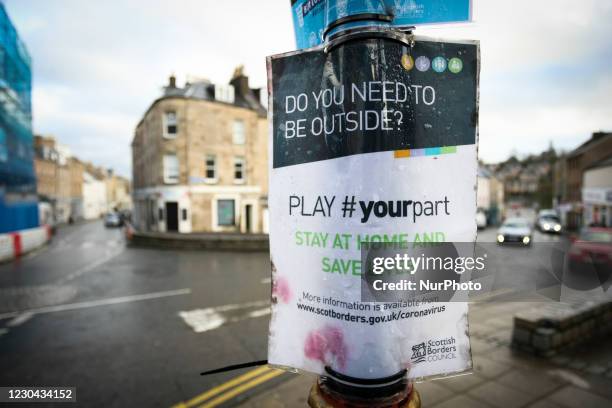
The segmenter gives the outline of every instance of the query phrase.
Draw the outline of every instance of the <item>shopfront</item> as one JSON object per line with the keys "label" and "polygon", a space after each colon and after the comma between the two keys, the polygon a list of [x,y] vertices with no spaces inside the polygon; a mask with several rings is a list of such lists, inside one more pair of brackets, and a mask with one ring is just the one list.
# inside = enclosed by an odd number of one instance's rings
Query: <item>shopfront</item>
{"label": "shopfront", "polygon": [[582,198],[584,209],[584,226],[599,226],[612,227],[612,159],[609,159],[589,169],[584,172]]}

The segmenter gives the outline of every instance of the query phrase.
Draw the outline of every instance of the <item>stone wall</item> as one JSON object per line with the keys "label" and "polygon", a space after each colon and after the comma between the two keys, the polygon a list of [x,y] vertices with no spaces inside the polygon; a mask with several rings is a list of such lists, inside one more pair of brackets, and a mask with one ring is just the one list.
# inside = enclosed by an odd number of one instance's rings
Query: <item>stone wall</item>
{"label": "stone wall", "polygon": [[554,303],[543,303],[536,308],[516,315],[514,321],[512,340],[513,347],[527,352],[546,357],[552,356],[565,349],[570,348],[590,340],[596,337],[606,335],[612,332],[612,302],[604,299],[597,301],[580,302],[576,304]]}

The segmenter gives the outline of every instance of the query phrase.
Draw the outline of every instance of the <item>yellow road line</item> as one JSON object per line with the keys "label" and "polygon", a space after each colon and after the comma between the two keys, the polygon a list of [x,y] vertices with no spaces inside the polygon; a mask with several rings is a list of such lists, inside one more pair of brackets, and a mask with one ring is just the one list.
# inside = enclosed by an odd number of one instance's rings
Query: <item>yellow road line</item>
{"label": "yellow road line", "polygon": [[229,381],[212,388],[186,402],[177,404],[172,408],[188,408],[203,402],[224,391],[236,386],[261,374],[271,370],[268,366],[263,366],[250,371]]}
{"label": "yellow road line", "polygon": [[284,373],[283,371],[279,370],[275,370],[268,373],[258,377],[229,391],[202,405],[198,408],[212,408],[217,406],[252,388],[256,386],[280,375]]}

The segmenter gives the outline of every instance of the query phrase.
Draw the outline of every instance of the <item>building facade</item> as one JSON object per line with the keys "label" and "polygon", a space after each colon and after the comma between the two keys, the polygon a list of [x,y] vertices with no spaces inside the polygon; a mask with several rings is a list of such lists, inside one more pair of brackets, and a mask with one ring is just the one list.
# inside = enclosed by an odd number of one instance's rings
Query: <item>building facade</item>
{"label": "building facade", "polygon": [[583,178],[583,174],[585,170],[612,155],[612,133],[608,132],[597,132],[592,134],[591,138],[567,155],[567,182],[566,195],[562,200],[568,202],[579,202],[581,198]]}
{"label": "building facade", "polygon": [[54,137],[35,135],[34,140],[34,147],[35,155],[34,164],[37,182],[36,191],[41,202],[48,203],[52,210],[54,223],[65,223],[83,219],[83,189],[85,165],[79,160],[73,156],[68,148],[57,143]]}
{"label": "building facade", "polygon": [[259,90],[249,88],[248,78],[238,68],[229,85],[215,85],[205,80],[189,81],[182,87],[177,87],[175,78],[171,77],[162,97],[153,102],[136,128],[132,144],[134,225],[138,230],[187,233],[196,232],[267,232],[268,152],[266,111],[260,102]]}
{"label": "building facade", "polygon": [[25,47],[5,10],[4,4],[0,2],[0,232],[7,232],[36,227],[39,223],[35,176],[33,158],[31,115],[31,60]]}
{"label": "building facade", "polygon": [[131,186],[129,180],[123,177],[117,175],[112,171],[108,169],[105,179],[105,186],[107,206],[107,211],[128,211],[132,210]]}
{"label": "building facade", "polygon": [[583,176],[582,191],[582,198],[584,209],[584,225],[588,225],[607,227],[612,227],[612,154],[607,158],[597,163],[586,169]]}
{"label": "building facade", "polygon": [[583,198],[584,197],[583,184],[585,180],[585,171],[606,160],[612,156],[612,132],[594,132],[591,138],[559,160],[557,166],[555,185],[555,200],[559,211],[566,226],[572,230],[588,224],[589,220],[585,218]]}
{"label": "building facade", "polygon": [[84,181],[84,164],[78,159],[74,157],[70,157],[68,163],[67,168],[69,172],[69,183],[70,188],[68,194],[70,205],[70,216],[72,221],[84,219],[83,189]]}
{"label": "building facade", "polygon": [[477,176],[477,207],[485,212],[487,219],[487,223],[490,225],[496,225],[501,222],[504,214],[504,186],[489,169],[483,166],[479,166]]}
{"label": "building facade", "polygon": [[87,220],[91,220],[99,218],[108,211],[107,201],[107,195],[106,182],[105,178],[97,174],[86,171],[83,175],[83,185],[82,189],[83,193],[83,218]]}

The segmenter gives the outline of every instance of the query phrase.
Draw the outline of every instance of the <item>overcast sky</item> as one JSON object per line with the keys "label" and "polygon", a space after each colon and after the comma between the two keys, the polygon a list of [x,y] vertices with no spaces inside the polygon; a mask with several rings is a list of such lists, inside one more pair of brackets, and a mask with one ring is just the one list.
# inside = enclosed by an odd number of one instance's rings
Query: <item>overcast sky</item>
{"label": "overcast sky", "polygon": [[[81,158],[114,169],[123,175],[131,176],[130,144],[135,126],[151,102],[158,96],[170,73],[175,73],[181,85],[188,75],[208,78],[214,82],[227,83],[236,65],[243,64],[253,87],[265,86],[265,56],[295,49],[289,0],[230,0],[221,2],[200,0],[112,0],[98,1],[68,0],[4,0],[6,8],[33,58],[33,111],[35,132],[54,136]],[[489,162],[503,160],[513,153],[524,154],[544,150],[552,140],[556,148],[571,149],[588,138],[593,131],[612,129],[612,0],[474,0],[474,24],[441,27],[418,28],[417,34],[481,41],[482,70],[481,75],[480,158]]]}

